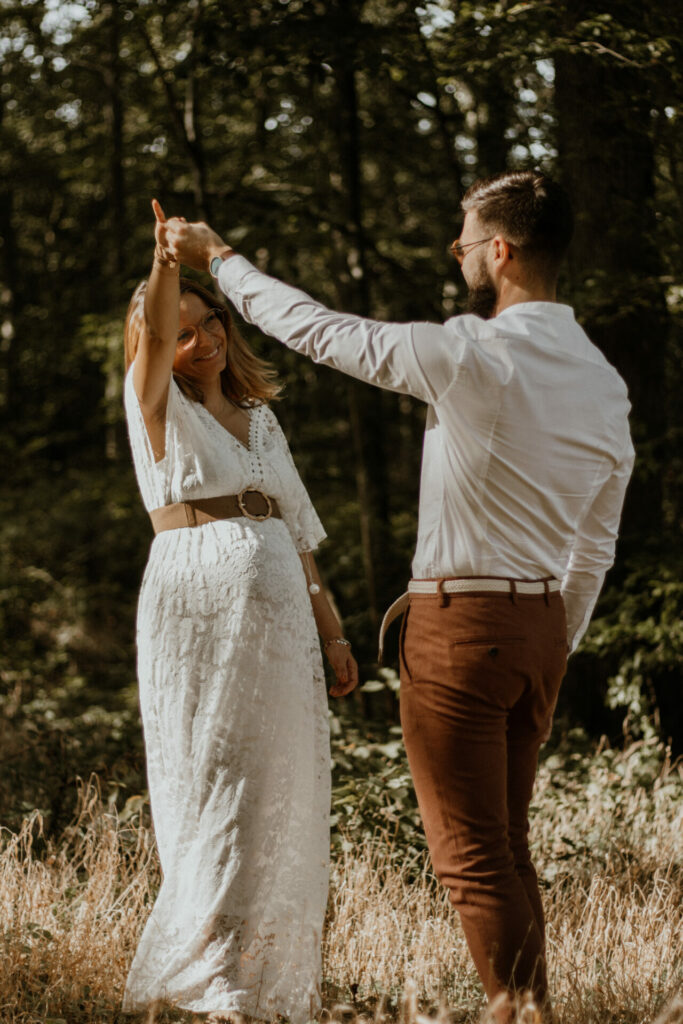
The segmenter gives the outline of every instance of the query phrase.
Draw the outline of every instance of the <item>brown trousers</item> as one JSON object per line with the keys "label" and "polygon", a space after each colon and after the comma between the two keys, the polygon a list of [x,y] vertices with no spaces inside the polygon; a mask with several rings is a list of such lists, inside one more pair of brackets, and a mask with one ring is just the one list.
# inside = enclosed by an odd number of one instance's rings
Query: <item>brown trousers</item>
{"label": "brown trousers", "polygon": [[543,908],[528,845],[528,813],[541,743],[547,738],[566,662],[566,618],[560,593],[536,596],[470,593],[450,595],[412,595],[401,629],[401,715],[405,744],[434,869],[459,913],[469,948],[489,1000],[502,991],[529,989],[542,1002],[547,996]]}

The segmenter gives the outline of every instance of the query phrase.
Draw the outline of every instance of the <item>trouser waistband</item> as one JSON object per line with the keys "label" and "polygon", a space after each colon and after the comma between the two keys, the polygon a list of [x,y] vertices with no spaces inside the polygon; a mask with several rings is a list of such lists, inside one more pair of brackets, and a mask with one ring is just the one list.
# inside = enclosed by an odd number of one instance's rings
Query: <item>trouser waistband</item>
{"label": "trouser waistband", "polygon": [[551,577],[533,581],[494,577],[456,577],[443,579],[414,579],[409,582],[407,591],[394,601],[386,611],[381,624],[379,638],[378,663],[382,663],[384,637],[388,628],[396,618],[405,612],[409,604],[411,595],[440,595],[445,605],[448,595],[455,594],[497,593],[508,594],[515,600],[517,595],[547,595],[560,590],[561,584],[557,579]]}

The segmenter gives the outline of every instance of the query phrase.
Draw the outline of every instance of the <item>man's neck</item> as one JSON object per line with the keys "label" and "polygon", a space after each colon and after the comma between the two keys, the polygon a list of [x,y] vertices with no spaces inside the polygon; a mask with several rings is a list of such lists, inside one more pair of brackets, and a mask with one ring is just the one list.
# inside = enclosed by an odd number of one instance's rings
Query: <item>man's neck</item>
{"label": "man's neck", "polygon": [[539,284],[532,286],[525,286],[519,283],[503,280],[493,315],[497,315],[510,306],[521,303],[532,302],[557,302],[557,296],[556,287]]}

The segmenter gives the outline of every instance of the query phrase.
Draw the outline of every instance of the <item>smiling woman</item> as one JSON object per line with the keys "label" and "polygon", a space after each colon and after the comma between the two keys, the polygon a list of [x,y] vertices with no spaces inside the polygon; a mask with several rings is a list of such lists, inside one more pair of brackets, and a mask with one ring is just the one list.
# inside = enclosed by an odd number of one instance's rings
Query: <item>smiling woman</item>
{"label": "smiling woman", "polygon": [[266,402],[280,391],[272,368],[255,356],[237,332],[228,311],[200,284],[184,279],[164,248],[166,223],[157,203],[157,249],[149,280],[138,286],[131,301],[125,327],[125,404],[134,462],[142,497],[156,531],[140,593],[137,629],[139,682],[151,808],[164,881],[130,969],[122,1009],[135,1012],[160,999],[192,1011],[243,1020],[286,1016],[295,1024],[309,1020],[320,1006],[322,928],[327,896],[329,841],[329,744],[324,679],[316,625],[337,678],[331,694],[343,696],[357,683],[357,667],[320,582],[310,551],[326,536],[297,472],[282,431]]}
{"label": "smiling woman", "polygon": [[[222,338],[225,360],[219,370],[221,390],[226,399],[239,404],[251,401],[269,401],[277,396],[281,388],[276,379],[276,372],[270,365],[255,355],[238,332],[226,307],[218,302],[213,294],[196,281],[180,277],[178,281],[178,327],[176,351],[172,366],[174,378],[180,389],[189,399],[201,402],[205,400],[201,385],[203,375],[193,363],[198,349],[205,355],[208,342],[215,337]],[[148,281],[142,281],[134,292],[129,306],[124,333],[126,372],[135,359],[142,334],[147,329],[145,303]],[[217,361],[207,379],[214,377],[219,365]]]}

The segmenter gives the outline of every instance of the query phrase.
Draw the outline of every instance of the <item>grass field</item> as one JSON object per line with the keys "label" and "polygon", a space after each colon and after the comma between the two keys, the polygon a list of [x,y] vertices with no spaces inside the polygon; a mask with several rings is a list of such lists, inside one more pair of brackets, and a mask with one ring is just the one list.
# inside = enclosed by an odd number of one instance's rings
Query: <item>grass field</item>
{"label": "grass field", "polygon": [[[541,768],[533,812],[532,833],[547,912],[551,984],[560,1024],[683,1024],[683,773],[666,765],[655,773],[646,749],[620,754],[605,750],[592,757],[548,758]],[[19,833],[3,832],[0,859],[0,908],[3,942],[0,964],[0,1024],[86,1024],[124,1020],[118,1012],[127,969],[160,878],[152,832],[136,815],[124,823],[102,803],[96,784],[82,784],[77,819],[56,843],[43,840],[39,813],[28,817]],[[480,1020],[483,998],[456,919],[419,850],[401,847],[384,834],[359,843],[337,843],[324,945],[326,1017],[348,1022],[357,1017],[422,1022],[426,1016],[452,1022]],[[192,1014],[160,1009],[147,1020],[191,1022]],[[534,1014],[520,1010],[520,1022],[531,1024]]]}

